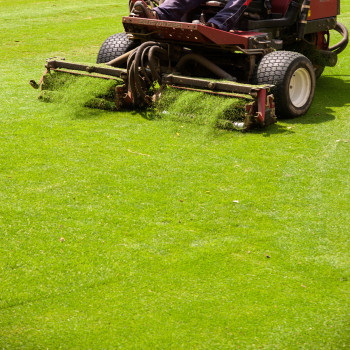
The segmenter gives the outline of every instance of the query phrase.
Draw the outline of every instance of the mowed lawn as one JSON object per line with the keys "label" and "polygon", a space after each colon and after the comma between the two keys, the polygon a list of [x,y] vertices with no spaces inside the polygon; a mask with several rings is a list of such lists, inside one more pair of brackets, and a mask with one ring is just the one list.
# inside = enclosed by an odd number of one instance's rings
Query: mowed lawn
{"label": "mowed lawn", "polygon": [[[86,1],[1,0],[0,8],[0,349],[350,349],[349,251],[350,195],[349,171],[350,125],[350,49],[340,55],[337,67],[327,69],[318,82],[314,104],[306,116],[279,123],[264,130],[246,133],[220,131],[204,126],[148,119],[145,113],[136,111],[115,113],[85,109],[78,111],[64,104],[46,104],[36,100],[37,92],[29,87],[28,80],[41,78],[46,58],[56,56],[75,61],[94,62],[100,45],[111,34],[122,31],[121,18],[127,11],[127,1],[116,0]],[[350,4],[343,0],[341,22],[350,27]]]}

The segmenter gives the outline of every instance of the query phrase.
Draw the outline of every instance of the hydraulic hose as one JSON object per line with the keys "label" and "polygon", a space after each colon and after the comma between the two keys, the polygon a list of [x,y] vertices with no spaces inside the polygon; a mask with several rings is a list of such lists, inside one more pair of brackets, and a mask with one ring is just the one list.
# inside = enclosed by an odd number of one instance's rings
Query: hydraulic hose
{"label": "hydraulic hose", "polygon": [[141,58],[141,70],[143,75],[149,84],[152,84],[152,82],[149,76],[149,75],[146,70],[145,65],[145,59],[147,55],[148,57],[149,51],[151,48],[152,47],[148,47],[143,50]]}
{"label": "hydraulic hose", "polygon": [[[146,101],[146,95],[142,87],[142,82],[140,77],[139,72],[140,63],[143,51],[148,47],[156,44],[156,42],[153,42],[149,41],[151,42],[146,42],[140,45],[137,49],[135,53],[135,57],[130,68],[129,73],[129,83],[130,87],[134,87],[137,93],[134,97],[134,102],[138,101],[138,97],[141,101]],[[133,75],[131,75],[131,71],[133,71]]]}
{"label": "hydraulic hose", "polygon": [[337,23],[335,28],[333,29],[335,30],[342,35],[343,39],[338,43],[330,47],[329,46],[329,50],[337,54],[339,54],[347,47],[349,40],[349,36],[347,28],[342,24],[341,23]]}
{"label": "hydraulic hose", "polygon": [[151,70],[152,78],[155,81],[159,81],[157,82],[161,85],[162,84],[161,80],[161,76],[158,73],[156,69],[156,58],[155,54],[157,53],[165,55],[167,55],[167,51],[159,46],[154,46],[152,47],[151,47],[148,55],[148,59],[150,70]]}
{"label": "hydraulic hose", "polygon": [[142,44],[131,53],[129,55],[127,63],[128,80],[128,84],[133,97],[133,104],[142,104],[150,102],[150,96],[148,96],[147,91],[152,85],[155,80],[161,84],[161,77],[157,70],[157,58],[168,58],[168,52],[164,49],[160,43],[150,41]]}

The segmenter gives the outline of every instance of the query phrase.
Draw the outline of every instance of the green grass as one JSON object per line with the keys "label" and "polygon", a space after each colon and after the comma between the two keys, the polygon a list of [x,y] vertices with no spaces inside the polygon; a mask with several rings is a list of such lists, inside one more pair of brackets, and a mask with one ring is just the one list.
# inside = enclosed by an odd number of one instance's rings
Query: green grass
{"label": "green grass", "polygon": [[[127,4],[118,5],[116,1],[0,1],[1,78],[0,136],[0,349],[11,349],[343,349],[350,348],[349,295],[349,215],[350,209],[349,156],[350,136],[349,101],[350,65],[349,50],[340,55],[338,67],[327,69],[318,83],[314,104],[306,116],[274,125],[264,130],[244,134],[210,129],[197,124],[166,120],[150,120],[144,112],[110,112],[88,109],[77,114],[65,104],[46,104],[37,100],[37,91],[30,88],[28,81],[41,76],[45,57],[65,56],[68,60],[94,62],[100,45],[109,35],[122,30],[121,17],[127,10]],[[343,1],[341,21],[350,27],[350,5]]]}
{"label": "green grass", "polygon": [[181,124],[184,123],[192,123],[208,127],[210,129],[222,128],[225,129],[234,129],[234,122],[239,121],[243,122],[245,118],[247,99],[229,98],[217,95],[217,96],[211,94],[171,88],[167,88],[161,93],[161,97],[158,101],[154,109],[155,114],[158,118],[176,121]]}
{"label": "green grass", "polygon": [[50,72],[44,76],[40,91],[38,98],[45,102],[52,102],[58,104],[54,107],[59,108],[61,112],[84,116],[86,109],[85,107],[96,108],[107,110],[116,111],[117,109],[115,101],[116,97],[115,89],[117,85],[123,85],[123,80],[115,80],[99,79],[91,77],[75,75],[59,72],[60,73]]}

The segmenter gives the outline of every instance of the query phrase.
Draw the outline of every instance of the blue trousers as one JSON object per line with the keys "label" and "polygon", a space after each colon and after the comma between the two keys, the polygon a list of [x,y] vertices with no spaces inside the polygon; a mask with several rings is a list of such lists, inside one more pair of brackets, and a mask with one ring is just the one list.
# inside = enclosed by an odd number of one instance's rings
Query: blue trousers
{"label": "blue trousers", "polygon": [[[225,7],[209,20],[209,23],[214,23],[219,29],[223,30],[228,31],[233,28],[244,11],[251,0],[229,0]],[[160,20],[179,21],[186,13],[202,4],[208,0],[167,0],[155,10],[157,13]]]}

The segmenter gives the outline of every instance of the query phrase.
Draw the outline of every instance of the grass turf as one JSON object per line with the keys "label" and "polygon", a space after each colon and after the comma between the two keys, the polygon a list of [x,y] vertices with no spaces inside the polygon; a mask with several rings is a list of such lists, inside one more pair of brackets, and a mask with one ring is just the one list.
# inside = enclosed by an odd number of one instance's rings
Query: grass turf
{"label": "grass turf", "polygon": [[220,128],[225,129],[235,129],[234,122],[245,121],[245,105],[249,102],[245,99],[229,98],[217,95],[208,94],[203,92],[197,92],[186,90],[181,90],[173,88],[167,88],[162,92],[161,97],[155,107],[155,114],[160,118],[164,118],[183,123],[191,123],[206,126],[210,129]]}
{"label": "grass turf", "polygon": [[114,111],[117,110],[115,102],[116,98],[115,89],[117,85],[123,84],[123,80],[111,80],[82,76],[78,76],[60,72],[61,73],[50,72],[50,74],[46,74],[43,79],[43,83],[40,88],[39,99],[45,102],[53,102],[59,105],[58,107],[61,111],[65,110],[76,115],[84,116],[87,107]]}
{"label": "grass turf", "polygon": [[[270,349],[340,349],[349,347],[349,169],[349,50],[341,54],[337,68],[328,69],[318,82],[314,105],[306,116],[274,125],[265,130],[244,134],[213,130],[197,125],[166,120],[154,121],[141,112],[118,113],[86,109],[84,113],[75,113],[65,106],[40,103],[27,83],[30,79],[40,77],[45,57],[66,56],[68,60],[94,62],[100,45],[107,36],[122,30],[120,16],[127,12],[127,5],[110,1],[17,1],[1,1],[0,12],[1,63],[0,146],[0,232],[0,349],[11,349],[213,348]],[[350,5],[343,1],[341,22],[349,26]]]}

